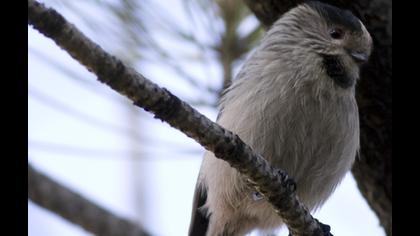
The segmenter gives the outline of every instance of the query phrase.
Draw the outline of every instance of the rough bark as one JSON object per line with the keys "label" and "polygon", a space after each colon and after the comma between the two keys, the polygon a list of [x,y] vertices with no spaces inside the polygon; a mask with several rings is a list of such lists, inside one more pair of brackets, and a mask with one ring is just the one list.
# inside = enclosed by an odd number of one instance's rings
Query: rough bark
{"label": "rough bark", "polygon": [[81,226],[85,229],[98,235],[109,236],[118,236],[122,235],[133,236],[147,236],[151,235],[147,233],[137,225],[125,219],[119,217],[90,201],[78,194],[56,182],[47,176],[40,173],[29,164],[28,165],[28,198],[37,204],[58,214],[64,218],[72,222]]}
{"label": "rough bark", "polygon": [[33,0],[28,0],[28,23],[44,35],[54,40],[54,42],[87,68],[98,76],[98,80],[106,84],[116,91],[132,100],[134,104],[154,114],[158,118],[176,128],[195,140],[208,150],[213,152],[217,158],[223,159],[249,179],[250,183],[254,185],[267,199],[273,206],[275,211],[282,217],[293,234],[297,236],[311,236],[330,235],[328,227],[324,227],[317,220],[312,217],[308,211],[297,198],[295,191],[296,187],[295,183],[284,171],[272,169],[266,160],[256,153],[236,135],[210,120],[185,103],[165,89],[161,88],[138,73],[133,69],[125,65],[118,59],[105,52],[102,48],[83,35],[76,27],[69,23],[58,13]]}
{"label": "rough bark", "polygon": [[[360,155],[353,167],[352,171],[361,192],[378,217],[387,234],[392,236],[392,148],[391,144],[392,138],[392,89],[391,85],[392,77],[392,0],[329,0],[323,1],[333,5],[349,9],[363,21],[374,40],[374,50],[369,63],[362,71],[361,78],[357,88],[357,99],[360,113],[361,131],[361,150]],[[303,1],[295,0],[244,0],[249,7],[265,27],[269,27],[280,15]]]}

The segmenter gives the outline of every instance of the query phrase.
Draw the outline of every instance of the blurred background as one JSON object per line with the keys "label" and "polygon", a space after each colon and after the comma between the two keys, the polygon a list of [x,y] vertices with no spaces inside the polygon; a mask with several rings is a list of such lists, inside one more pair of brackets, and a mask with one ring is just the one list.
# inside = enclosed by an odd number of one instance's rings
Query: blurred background
{"label": "blurred background", "polygon": [[[204,149],[194,141],[146,112],[133,106],[129,101],[106,86],[96,81],[96,77],[47,38],[28,25],[28,160],[34,167],[68,187],[115,213],[139,223],[152,235],[163,236],[187,235],[190,217],[193,193]],[[240,0],[71,0],[46,0],[41,2],[54,8],[80,29],[85,35],[159,85],[166,88],[214,121],[217,115],[217,103],[221,90],[230,84],[244,60],[258,42],[263,33],[258,21]],[[352,176],[348,174],[335,193],[314,216],[332,226],[334,235],[347,236],[361,235],[380,236],[385,235],[377,219],[360,193]],[[68,236],[91,235],[80,227],[69,223],[60,217],[28,201],[28,235],[35,236],[63,235]],[[280,230],[278,235],[287,235],[287,230]]]}

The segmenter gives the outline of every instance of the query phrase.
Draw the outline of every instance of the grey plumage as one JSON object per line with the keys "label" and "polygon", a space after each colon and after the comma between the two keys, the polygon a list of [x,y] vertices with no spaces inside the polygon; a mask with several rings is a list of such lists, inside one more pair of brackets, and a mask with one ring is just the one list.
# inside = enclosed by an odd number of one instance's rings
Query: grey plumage
{"label": "grey plumage", "polygon": [[[257,49],[247,60],[231,86],[225,91],[220,104],[219,124],[235,133],[255,150],[263,155],[273,166],[281,168],[289,173],[297,183],[297,194],[300,199],[309,209],[313,210],[321,206],[330,195],[352,165],[359,147],[359,122],[357,105],[355,99],[355,84],[359,77],[360,63],[366,60],[370,54],[372,41],[369,34],[361,22],[349,12],[319,2],[311,2],[294,8],[282,16],[265,35]],[[250,187],[242,176],[226,162],[218,159],[210,152],[206,152],[198,178],[190,235],[199,236],[207,232],[207,236],[220,235],[243,235],[256,228],[270,231],[283,223],[268,202],[255,198],[255,190]]]}

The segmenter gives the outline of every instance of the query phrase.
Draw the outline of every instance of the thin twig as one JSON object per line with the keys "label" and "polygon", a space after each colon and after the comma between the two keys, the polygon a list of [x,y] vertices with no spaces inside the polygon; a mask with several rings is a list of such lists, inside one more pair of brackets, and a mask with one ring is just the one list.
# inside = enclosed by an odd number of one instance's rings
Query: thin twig
{"label": "thin twig", "polygon": [[[149,145],[145,147],[139,147],[140,150],[134,150],[103,148],[93,148],[71,145],[63,144],[53,141],[28,140],[29,151],[35,150],[38,151],[57,154],[57,157],[68,156],[90,158],[108,159],[121,160],[150,161],[192,159],[198,159],[198,156],[203,154],[203,150],[196,148],[188,148],[170,147],[166,149],[153,147]],[[135,158],[127,159],[126,157],[130,155],[136,156]],[[157,156],[151,154],[157,152],[162,154]],[[171,155],[171,153],[175,153],[180,155]]]}

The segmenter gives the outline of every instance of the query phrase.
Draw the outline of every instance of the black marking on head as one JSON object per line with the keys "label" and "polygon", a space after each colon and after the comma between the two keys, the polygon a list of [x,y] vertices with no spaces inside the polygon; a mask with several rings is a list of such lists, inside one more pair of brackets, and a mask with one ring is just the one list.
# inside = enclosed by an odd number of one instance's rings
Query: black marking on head
{"label": "black marking on head", "polygon": [[328,23],[336,25],[342,26],[352,31],[360,31],[362,30],[362,26],[358,18],[352,14],[349,10],[344,10],[328,4],[316,1],[310,1],[306,2],[306,4],[316,11],[327,20]]}
{"label": "black marking on head", "polygon": [[350,77],[347,73],[343,65],[341,60],[338,56],[334,55],[330,55],[322,54],[321,55],[323,58],[323,63],[327,74],[339,87],[344,88],[348,88],[352,86],[355,82],[355,79]]}

